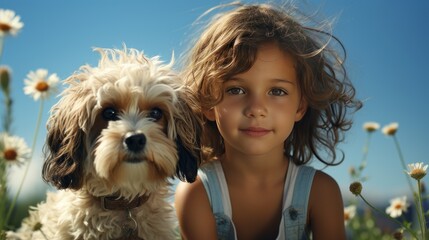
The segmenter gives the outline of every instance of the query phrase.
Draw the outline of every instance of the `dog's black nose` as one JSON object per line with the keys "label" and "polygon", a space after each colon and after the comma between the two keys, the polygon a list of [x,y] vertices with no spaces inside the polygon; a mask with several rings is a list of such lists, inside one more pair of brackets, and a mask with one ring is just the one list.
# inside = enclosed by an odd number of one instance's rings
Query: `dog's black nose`
{"label": "dog's black nose", "polygon": [[146,142],[146,138],[144,134],[139,133],[139,134],[128,134],[124,140],[124,144],[127,149],[134,152],[138,152],[142,150],[143,150],[144,147]]}

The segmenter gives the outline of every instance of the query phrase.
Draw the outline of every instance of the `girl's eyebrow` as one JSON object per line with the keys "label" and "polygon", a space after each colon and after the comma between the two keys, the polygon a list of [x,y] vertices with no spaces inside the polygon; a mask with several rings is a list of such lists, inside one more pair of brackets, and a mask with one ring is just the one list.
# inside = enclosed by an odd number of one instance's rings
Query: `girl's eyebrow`
{"label": "girl's eyebrow", "polygon": [[234,76],[230,78],[225,81],[245,81],[242,79]]}
{"label": "girl's eyebrow", "polygon": [[293,81],[286,79],[282,79],[277,78],[270,80],[273,82],[285,83],[294,85],[297,84]]}
{"label": "girl's eyebrow", "polygon": [[[277,78],[272,78],[274,79],[270,79],[268,80],[272,82],[273,83],[285,83],[294,85],[297,84],[293,81],[287,79]],[[239,82],[245,82],[245,79],[244,79],[237,77],[231,77],[229,80],[228,78],[226,82],[234,81]]]}

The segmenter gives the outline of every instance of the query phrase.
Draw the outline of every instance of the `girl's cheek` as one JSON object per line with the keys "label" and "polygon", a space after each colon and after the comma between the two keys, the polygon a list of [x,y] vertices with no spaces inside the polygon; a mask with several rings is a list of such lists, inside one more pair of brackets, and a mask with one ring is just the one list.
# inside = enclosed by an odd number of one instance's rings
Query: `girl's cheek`
{"label": "girl's cheek", "polygon": [[225,107],[234,107],[239,106],[243,104],[244,98],[241,98],[237,96],[225,96],[221,103],[218,105],[223,105]]}

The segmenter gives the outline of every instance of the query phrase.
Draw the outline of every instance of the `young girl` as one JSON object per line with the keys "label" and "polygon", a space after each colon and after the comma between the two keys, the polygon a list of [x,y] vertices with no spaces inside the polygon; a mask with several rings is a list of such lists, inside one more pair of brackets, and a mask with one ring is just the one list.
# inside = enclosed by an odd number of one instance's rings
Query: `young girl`
{"label": "young girl", "polygon": [[347,77],[342,60],[329,46],[331,42],[339,43],[340,50],[345,51],[340,42],[332,35],[324,31],[303,26],[288,13],[277,7],[266,5],[247,5],[239,4],[234,9],[216,17],[202,34],[194,46],[185,72],[185,78],[197,93],[202,112],[205,117],[205,131],[201,141],[208,151],[207,161],[202,165],[196,183],[180,183],[176,191],[175,204],[183,239],[307,239],[345,239],[342,196],[335,180],[327,174],[304,165],[314,158],[328,165],[340,164],[343,158],[337,159],[335,147],[343,138],[343,133],[351,127],[351,121],[347,117],[347,110],[357,110],[361,103],[354,98],[355,92]]}

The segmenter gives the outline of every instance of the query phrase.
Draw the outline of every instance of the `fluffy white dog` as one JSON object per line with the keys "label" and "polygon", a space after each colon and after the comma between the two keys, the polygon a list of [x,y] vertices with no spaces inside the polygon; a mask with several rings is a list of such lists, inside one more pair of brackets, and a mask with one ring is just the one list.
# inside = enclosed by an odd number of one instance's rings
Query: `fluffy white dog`
{"label": "fluffy white dog", "polygon": [[102,55],[97,67],[85,65],[77,72],[64,81],[70,85],[64,90],[58,103],[53,106],[48,123],[48,133],[46,145],[46,160],[43,167],[43,179],[60,190],[47,196],[46,202],[38,205],[30,214],[18,232],[8,234],[8,238],[13,239],[19,238],[46,239],[70,239],[177,239],[176,220],[174,210],[168,199],[171,195],[171,180],[175,175],[184,181],[194,181],[201,158],[198,138],[201,131],[201,122],[199,117],[194,115],[195,102],[189,89],[184,86],[179,77],[171,70],[172,62],[166,66],[156,57],[147,59],[142,52],[124,47],[124,50],[112,49],[95,49]]}

